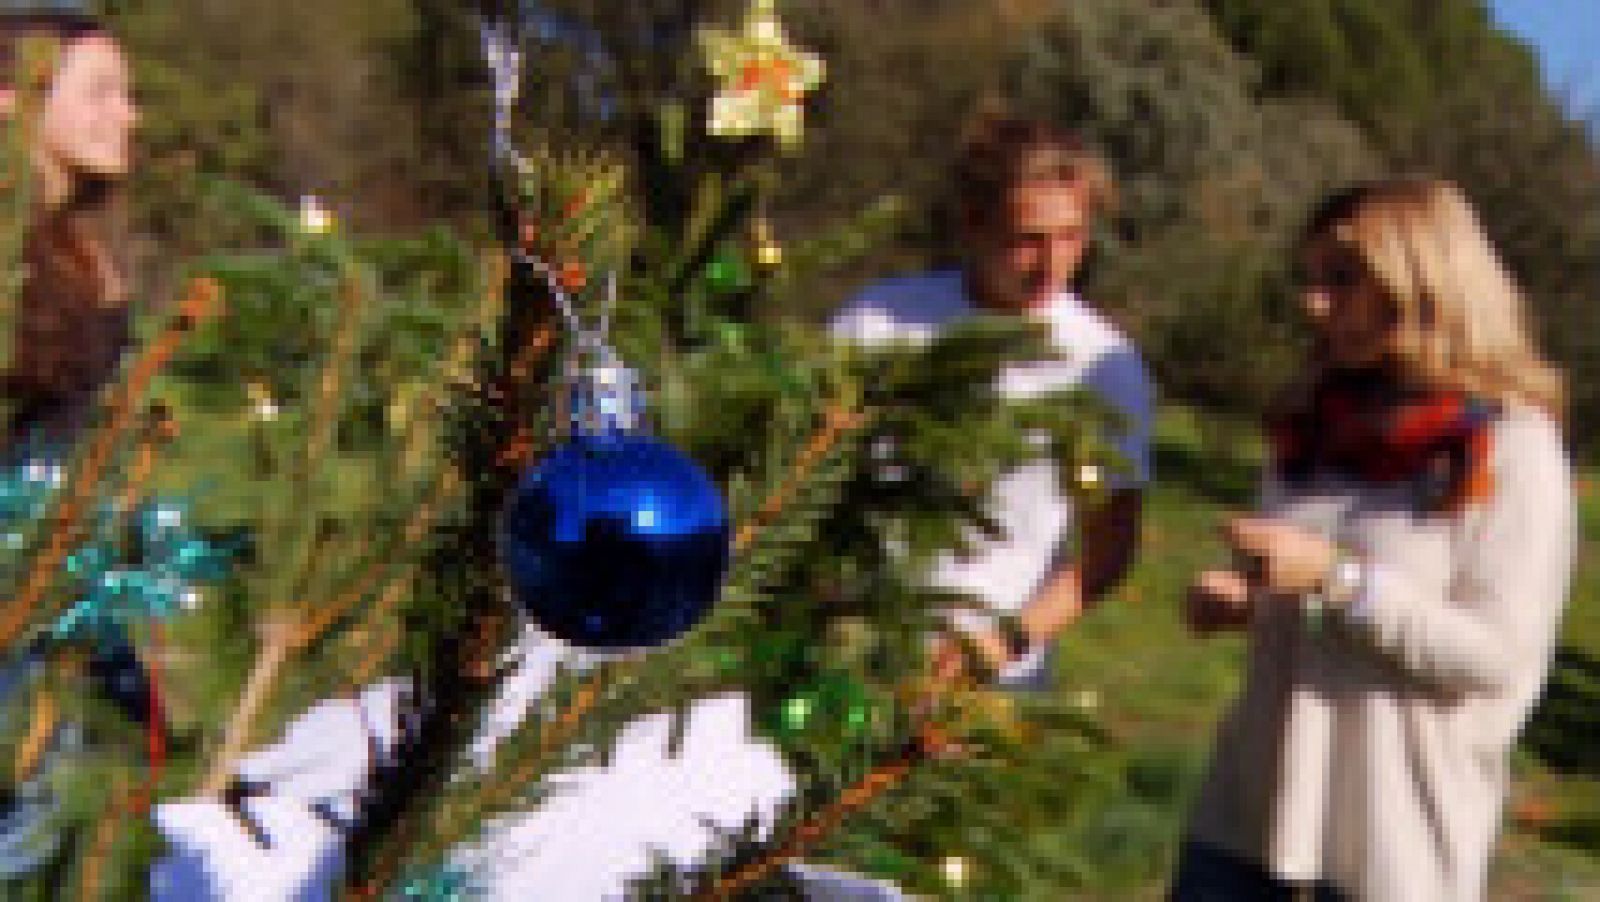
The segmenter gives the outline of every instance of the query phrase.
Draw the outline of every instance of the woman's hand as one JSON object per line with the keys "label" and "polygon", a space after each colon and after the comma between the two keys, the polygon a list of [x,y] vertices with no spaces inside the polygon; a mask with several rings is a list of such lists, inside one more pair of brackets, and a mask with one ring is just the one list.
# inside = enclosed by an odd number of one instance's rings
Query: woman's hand
{"label": "woman's hand", "polygon": [[1300,595],[1317,590],[1324,584],[1337,557],[1337,548],[1328,539],[1281,520],[1238,516],[1229,522],[1226,529],[1226,538],[1237,554],[1251,563],[1250,570],[1245,576],[1253,586],[1275,594]]}
{"label": "woman's hand", "polygon": [[1222,630],[1239,629],[1248,626],[1251,613],[1251,589],[1244,577],[1232,570],[1204,571],[1197,576],[1187,592],[1184,615],[1187,625],[1197,633],[1206,634]]}

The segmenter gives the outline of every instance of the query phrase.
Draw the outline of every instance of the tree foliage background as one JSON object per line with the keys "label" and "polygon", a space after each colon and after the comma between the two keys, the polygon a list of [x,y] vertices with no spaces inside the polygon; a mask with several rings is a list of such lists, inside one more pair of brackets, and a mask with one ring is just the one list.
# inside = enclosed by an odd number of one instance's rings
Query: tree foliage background
{"label": "tree foliage background", "polygon": [[[1310,202],[1353,176],[1421,169],[1458,179],[1482,209],[1498,242],[1531,292],[1549,348],[1572,371],[1574,435],[1591,450],[1600,436],[1600,331],[1593,328],[1592,296],[1600,280],[1600,154],[1580,115],[1542,85],[1531,50],[1496,28],[1481,0],[1080,0],[792,0],[783,6],[800,38],[829,56],[831,83],[816,104],[805,154],[793,163],[773,213],[782,234],[804,234],[807,226],[892,193],[905,203],[899,240],[860,263],[855,279],[960,253],[940,218],[948,157],[976,107],[993,97],[1081,129],[1106,149],[1122,181],[1123,201],[1089,279],[1089,295],[1136,331],[1169,396],[1237,416],[1257,413],[1291,367],[1297,335],[1288,298],[1284,248]],[[358,223],[396,229],[439,218],[472,224],[483,211],[484,84],[477,62],[471,4],[448,0],[365,0],[336,4],[289,0],[264,6],[215,0],[122,0],[111,4],[142,68],[148,159],[143,221],[161,249],[156,266],[197,241],[229,238],[227,223],[206,223],[184,186],[190,172],[220,170],[286,193],[317,192]],[[612,104],[642,103],[693,84],[692,67],[646,67],[615,48],[647,48],[651,29],[731,12],[738,5],[717,0],[528,0],[526,17],[543,42],[526,102],[548,134],[614,138]],[[838,303],[851,284],[837,278],[795,293],[792,307],[761,315],[817,317]],[[1217,353],[1219,333],[1249,353]]]}

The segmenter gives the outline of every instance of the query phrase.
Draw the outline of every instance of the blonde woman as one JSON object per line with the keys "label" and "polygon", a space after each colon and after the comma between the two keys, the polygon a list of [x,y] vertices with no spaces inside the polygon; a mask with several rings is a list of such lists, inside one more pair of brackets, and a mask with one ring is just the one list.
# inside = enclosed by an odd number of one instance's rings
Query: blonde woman
{"label": "blonde woman", "polygon": [[1306,393],[1271,424],[1275,451],[1258,516],[1234,518],[1225,530],[1237,556],[1237,569],[1201,573],[1190,590],[1187,613],[1195,629],[1248,628],[1251,644],[1246,687],[1219,731],[1213,765],[1193,813],[1172,896],[1176,901],[1305,898],[1425,902],[1481,899],[1507,782],[1507,755],[1545,679],[1573,566],[1576,527],[1569,467],[1560,430],[1561,381],[1530,338],[1522,297],[1460,191],[1449,182],[1415,177],[1369,183],[1331,200],[1313,217],[1302,242],[1303,304],[1319,338]]}

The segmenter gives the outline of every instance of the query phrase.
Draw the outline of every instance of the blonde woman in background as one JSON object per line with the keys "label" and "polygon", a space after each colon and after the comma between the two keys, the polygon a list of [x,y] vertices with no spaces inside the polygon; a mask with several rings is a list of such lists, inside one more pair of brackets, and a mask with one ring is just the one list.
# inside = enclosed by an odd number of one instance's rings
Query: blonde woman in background
{"label": "blonde woman in background", "polygon": [[1575,505],[1560,426],[1561,380],[1530,337],[1522,296],[1460,190],[1445,180],[1410,178],[1367,183],[1329,201],[1313,217],[1302,240],[1303,304],[1319,340],[1305,392],[1272,422],[1274,454],[1258,515],[1232,519],[1226,529],[1238,566],[1199,574],[1189,592],[1188,617],[1196,630],[1249,629],[1250,653],[1246,686],[1219,731],[1211,771],[1196,804],[1171,897],[1182,902],[1291,898],[1434,902],[1481,899],[1507,785],[1508,754],[1546,678],[1575,555]]}

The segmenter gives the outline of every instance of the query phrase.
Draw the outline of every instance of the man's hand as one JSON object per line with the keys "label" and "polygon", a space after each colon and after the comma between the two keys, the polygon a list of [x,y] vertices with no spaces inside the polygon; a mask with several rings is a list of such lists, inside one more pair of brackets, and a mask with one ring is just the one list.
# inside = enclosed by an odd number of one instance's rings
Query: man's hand
{"label": "man's hand", "polygon": [[934,678],[941,686],[957,682],[968,671],[969,645],[988,672],[997,672],[1010,661],[1004,641],[998,632],[990,627],[964,632],[959,636],[945,631],[935,636],[933,649],[930,654]]}
{"label": "man's hand", "polygon": [[1213,570],[1200,573],[1188,589],[1185,601],[1184,618],[1189,627],[1197,633],[1206,634],[1223,630],[1239,629],[1248,626],[1251,614],[1251,589],[1243,576],[1232,570]]}

